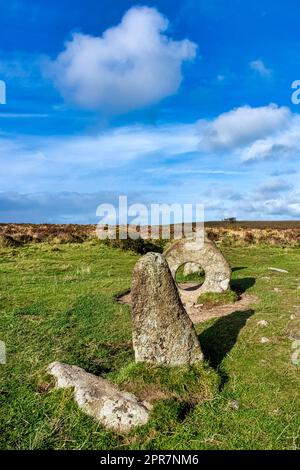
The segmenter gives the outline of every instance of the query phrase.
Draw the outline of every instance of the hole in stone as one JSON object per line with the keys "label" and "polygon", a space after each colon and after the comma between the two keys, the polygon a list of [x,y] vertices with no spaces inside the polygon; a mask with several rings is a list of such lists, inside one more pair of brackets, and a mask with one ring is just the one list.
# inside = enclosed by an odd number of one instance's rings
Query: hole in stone
{"label": "hole in stone", "polygon": [[179,288],[185,290],[192,291],[197,289],[201,287],[205,280],[205,273],[202,267],[197,263],[191,262],[187,262],[178,267],[175,276],[175,280]]}

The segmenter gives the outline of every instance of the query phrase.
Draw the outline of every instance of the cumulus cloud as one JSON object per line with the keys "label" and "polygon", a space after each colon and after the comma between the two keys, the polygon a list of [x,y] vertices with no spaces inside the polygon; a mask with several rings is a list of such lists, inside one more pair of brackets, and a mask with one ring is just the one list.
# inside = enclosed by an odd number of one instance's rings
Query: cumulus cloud
{"label": "cumulus cloud", "polygon": [[267,187],[266,192],[264,196],[259,192],[262,188],[262,186],[257,189],[248,190],[238,194],[237,198],[233,189],[225,194],[223,190],[215,190],[213,195],[209,194],[207,199],[203,198],[202,202],[205,208],[205,211],[209,211],[211,217],[217,220],[224,217],[234,216],[242,220],[260,220],[277,219],[281,220],[288,219],[299,219],[300,213],[300,191],[293,189],[293,185],[290,185],[290,189],[287,188],[288,182],[285,188],[273,192],[270,184],[269,192]]}
{"label": "cumulus cloud", "polygon": [[254,218],[258,215],[258,218],[267,217],[292,218],[299,219],[300,213],[299,193],[298,196],[298,200],[296,201],[293,199],[296,197],[296,193],[291,193],[286,196],[270,198],[257,202],[249,201],[248,207],[242,208],[249,213],[251,213],[251,217]]}
{"label": "cumulus cloud", "polygon": [[257,60],[251,61],[249,65],[252,70],[256,72],[261,76],[265,78],[270,78],[272,75],[272,70],[266,66],[262,59],[258,59]]}
{"label": "cumulus cloud", "polygon": [[119,24],[106,30],[102,35],[97,37],[80,33],[75,33],[70,41],[65,44],[65,48],[54,61],[48,63],[46,70],[63,96],[68,101],[84,108],[104,110],[110,112],[125,112],[140,108],[157,102],[164,98],[177,92],[182,80],[182,62],[193,59],[196,54],[197,45],[187,39],[176,41],[164,34],[168,28],[168,20],[154,8],[142,7],[133,7],[127,11]]}
{"label": "cumulus cloud", "polygon": [[267,106],[255,108],[248,106],[243,106],[222,114],[212,121],[203,120],[199,122],[199,128],[201,136],[200,148],[204,150],[212,151],[232,149],[245,145],[281,130],[285,129],[289,124],[291,113],[287,107],[279,107],[273,103]]}
{"label": "cumulus cloud", "polygon": [[293,114],[287,107],[280,107],[274,104],[261,107],[253,108],[249,106],[243,106],[222,114],[213,120],[203,120],[198,122],[199,136],[199,151],[206,152],[214,154],[235,155],[244,162],[255,162],[270,159],[283,159],[292,158],[298,155],[300,151],[299,135],[300,131],[300,116],[296,113]]}

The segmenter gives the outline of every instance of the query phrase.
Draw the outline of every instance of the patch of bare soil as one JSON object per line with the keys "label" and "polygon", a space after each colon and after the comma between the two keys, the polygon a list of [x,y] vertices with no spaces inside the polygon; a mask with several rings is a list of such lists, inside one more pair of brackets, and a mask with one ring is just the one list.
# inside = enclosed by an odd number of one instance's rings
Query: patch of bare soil
{"label": "patch of bare soil", "polygon": [[[251,305],[258,302],[258,297],[254,295],[243,293],[238,301],[233,303],[224,305],[216,306],[209,308],[203,305],[199,305],[191,303],[184,304],[186,311],[194,324],[197,324],[208,320],[213,318],[217,318],[221,317],[226,316],[236,311],[242,311],[246,309]],[[118,302],[132,306],[131,296],[131,292],[127,292],[115,298]]]}
{"label": "patch of bare soil", "polygon": [[226,316],[236,311],[242,311],[247,309],[251,305],[255,303],[259,300],[257,296],[245,293],[243,293],[238,301],[233,303],[224,305],[216,306],[209,308],[199,305],[194,304],[190,306],[186,306],[186,310],[194,324],[200,323],[212,318],[217,318],[221,317]]}

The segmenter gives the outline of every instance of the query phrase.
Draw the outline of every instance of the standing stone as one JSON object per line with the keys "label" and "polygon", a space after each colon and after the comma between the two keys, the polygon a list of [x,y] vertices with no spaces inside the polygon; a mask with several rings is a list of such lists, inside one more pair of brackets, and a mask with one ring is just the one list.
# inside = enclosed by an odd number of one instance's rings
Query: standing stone
{"label": "standing stone", "polygon": [[203,284],[198,288],[192,291],[187,292],[180,289],[180,295],[183,302],[190,301],[196,303],[199,295],[209,292],[221,293],[229,289],[231,274],[231,268],[221,252],[217,247],[214,242],[205,237],[204,240],[188,238],[175,241],[164,253],[173,277],[175,278],[177,269],[181,266],[187,263],[195,265],[195,263],[203,269],[205,274],[205,279]]}
{"label": "standing stone", "polygon": [[166,260],[161,254],[153,253],[148,253],[138,261],[133,271],[132,294],[133,336],[133,344],[136,362],[144,362],[169,365],[177,365],[192,364],[202,360],[203,356],[195,329],[183,306],[175,283]]}

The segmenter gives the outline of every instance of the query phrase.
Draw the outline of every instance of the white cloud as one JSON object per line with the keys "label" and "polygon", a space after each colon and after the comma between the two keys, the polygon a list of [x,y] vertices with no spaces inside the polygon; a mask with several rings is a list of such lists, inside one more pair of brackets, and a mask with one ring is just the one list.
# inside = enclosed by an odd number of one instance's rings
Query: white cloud
{"label": "white cloud", "polygon": [[256,59],[258,60],[251,61],[249,65],[251,69],[258,73],[261,76],[265,78],[270,78],[272,75],[272,70],[267,67],[261,59]]}
{"label": "white cloud", "polygon": [[[300,193],[295,190],[298,184],[297,165],[300,148],[300,115],[291,113],[288,109],[271,105],[260,108],[243,107],[224,114],[211,121],[192,124],[176,124],[153,126],[130,126],[107,130],[94,135],[70,136],[25,136],[13,137],[0,133],[0,163],[1,167],[0,182],[1,191],[27,193],[63,192],[94,193],[108,189],[116,194],[126,194],[132,190],[140,192],[142,201],[146,198],[154,202],[187,202],[196,201],[205,205],[209,218],[219,219],[227,215],[255,219],[299,217]],[[63,196],[58,212],[69,217],[75,206],[64,212],[68,204]],[[260,166],[245,166],[242,161],[261,161]],[[84,197],[92,211],[93,198]],[[42,195],[32,198],[42,203]],[[45,204],[45,211],[50,212],[49,204]],[[71,199],[80,202],[79,195]],[[267,174],[276,176],[269,180]],[[199,128],[201,142],[199,151]],[[292,162],[294,171],[289,167]],[[29,198],[28,206],[33,202]]]}
{"label": "white cloud", "polygon": [[300,214],[300,209],[299,194],[298,197],[298,202],[293,202],[293,197],[294,199],[296,193],[292,193],[287,196],[283,197],[270,198],[263,201],[255,202],[249,204],[248,211],[252,213],[255,218],[255,214],[261,215],[268,216],[273,218],[274,216],[282,218],[292,217],[293,218],[299,218]]}
{"label": "white cloud", "polygon": [[244,147],[240,152],[241,160],[245,162],[261,161],[269,159],[275,160],[276,159],[289,159],[298,158],[300,151],[300,144],[299,140],[300,126],[300,116],[297,114],[290,114],[286,123],[281,129],[268,134],[262,139],[255,140],[249,145]]}
{"label": "white cloud", "polygon": [[222,114],[212,121],[203,120],[199,122],[199,129],[201,138],[200,145],[200,149],[205,151],[230,150],[244,146],[264,137],[284,129],[288,126],[291,117],[291,113],[289,109],[285,107],[279,107],[273,103],[267,106],[255,108],[248,106],[237,108]]}
{"label": "white cloud", "polygon": [[[295,148],[288,145],[283,144],[276,142],[276,138],[274,139],[270,138],[263,140],[258,140],[248,147],[247,147],[241,151],[241,160],[245,162],[257,161],[269,159],[276,159],[294,154]],[[277,139],[280,140],[281,136]]]}
{"label": "white cloud", "polygon": [[3,191],[14,191],[16,186],[20,192],[39,191],[49,191],[53,186],[53,181],[57,182],[61,191],[73,191],[79,187],[84,190],[87,174],[89,179],[89,189],[97,191],[101,184],[107,185],[107,181],[100,181],[99,172],[110,173],[115,177],[115,184],[118,185],[118,179],[116,173],[124,172],[123,178],[127,176],[126,169],[130,164],[141,165],[153,158],[163,158],[197,151],[198,137],[196,125],[182,124],[156,127],[152,126],[131,126],[105,131],[96,135],[90,135],[73,137],[59,136],[49,137],[21,136],[17,138],[6,135],[0,137],[0,163],[2,170],[0,177],[0,186]]}
{"label": "white cloud", "polygon": [[292,189],[292,184],[288,190],[288,184],[286,181],[286,187],[281,190],[275,191],[273,195],[270,182],[270,191],[266,193],[264,197],[257,192],[262,191],[263,185],[257,191],[253,188],[240,194],[235,195],[233,188],[231,197],[230,192],[224,194],[222,190],[215,190],[213,194],[209,194],[207,199],[203,198],[202,203],[204,204],[205,210],[209,212],[211,218],[216,220],[230,216],[235,216],[240,220],[262,220],[277,219],[281,220],[288,219],[299,219],[300,213],[300,192]]}
{"label": "white cloud", "polygon": [[289,108],[285,107],[280,107],[274,104],[261,107],[253,108],[249,106],[243,106],[222,114],[213,120],[209,121],[205,120],[198,121],[199,137],[199,150],[203,153],[218,155],[223,156],[223,158],[230,156],[238,157],[242,162],[257,162],[269,159],[291,159],[297,157],[300,152],[300,143],[299,139],[300,129],[300,118],[299,114],[291,112]]}
{"label": "white cloud", "polygon": [[164,34],[168,27],[168,20],[154,8],[142,7],[134,7],[128,10],[118,25],[106,30],[102,36],[97,37],[80,33],[75,33],[70,41],[65,44],[65,49],[58,56],[55,61],[48,63],[47,72],[53,79],[55,84],[66,100],[85,108],[105,110],[111,112],[124,112],[140,108],[157,102],[164,98],[177,92],[182,80],[182,62],[195,58],[197,45],[188,40],[176,41]]}

